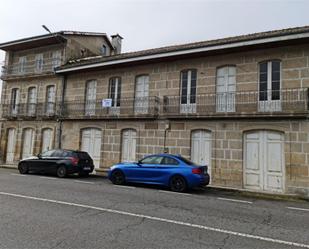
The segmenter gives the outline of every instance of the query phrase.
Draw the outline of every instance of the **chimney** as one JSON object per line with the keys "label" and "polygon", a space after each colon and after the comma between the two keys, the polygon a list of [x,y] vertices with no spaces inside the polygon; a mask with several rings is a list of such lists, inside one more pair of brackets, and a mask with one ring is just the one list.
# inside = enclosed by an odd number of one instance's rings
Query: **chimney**
{"label": "chimney", "polygon": [[114,48],[114,53],[112,54],[119,54],[121,53],[121,49],[122,41],[123,38],[117,33],[116,35],[111,35],[111,39],[112,37],[111,41],[112,45]]}

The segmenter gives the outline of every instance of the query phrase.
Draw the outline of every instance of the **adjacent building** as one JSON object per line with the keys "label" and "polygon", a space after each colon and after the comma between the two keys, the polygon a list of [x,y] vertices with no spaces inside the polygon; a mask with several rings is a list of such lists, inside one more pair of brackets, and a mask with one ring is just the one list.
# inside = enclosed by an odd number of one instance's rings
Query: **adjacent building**
{"label": "adjacent building", "polygon": [[[309,143],[308,98],[309,76],[309,27],[302,27],[161,48],[121,54],[122,37],[115,35],[110,42],[105,34],[62,32],[45,36],[49,43],[39,43],[33,38],[1,44],[0,48],[7,51],[3,80],[2,107],[3,117],[1,145],[3,163],[13,163],[20,159],[47,149],[61,147],[88,151],[93,158],[98,173],[105,173],[108,167],[119,161],[135,161],[148,154],[165,152],[181,154],[197,163],[209,165],[212,185],[275,193],[293,193],[309,196]],[[51,64],[48,72],[43,72],[46,64],[39,62],[41,54],[52,61],[60,56],[53,55],[52,48],[56,49],[62,59],[57,65]],[[31,74],[23,66],[29,59],[33,62]],[[58,90],[50,90],[51,85]]]}

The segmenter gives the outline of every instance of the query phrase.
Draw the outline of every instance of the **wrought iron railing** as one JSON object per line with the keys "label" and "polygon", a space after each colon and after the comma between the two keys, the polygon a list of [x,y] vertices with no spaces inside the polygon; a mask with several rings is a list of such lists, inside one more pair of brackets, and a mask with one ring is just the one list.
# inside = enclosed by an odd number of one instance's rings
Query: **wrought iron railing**
{"label": "wrought iron railing", "polygon": [[186,97],[174,96],[163,96],[163,115],[170,116],[238,116],[242,115],[246,116],[251,115],[261,116],[268,115],[283,115],[303,114],[308,113],[308,88],[299,88],[295,89],[284,89],[277,91],[245,91],[241,92],[219,93],[204,94]]}
{"label": "wrought iron railing", "polygon": [[65,101],[63,105],[62,111],[60,117],[66,119],[90,119],[113,118],[123,118],[146,117],[154,117],[158,115],[159,111],[159,97],[140,97],[138,98],[124,98],[120,99],[117,104],[112,103],[112,106],[110,107],[103,106],[102,100],[90,101]]}
{"label": "wrought iron railing", "polygon": [[32,74],[40,74],[44,73],[53,72],[55,67],[60,65],[61,63],[61,59],[59,58],[54,58],[52,59],[36,60],[28,61],[24,63],[14,63],[6,66],[2,66],[1,74],[1,78],[4,78],[12,76],[20,76]]}
{"label": "wrought iron railing", "polygon": [[159,116],[170,118],[203,117],[237,117],[282,116],[305,116],[309,115],[309,93],[308,88],[298,88],[296,89],[283,89],[279,91],[249,91],[230,93],[222,93],[204,94],[186,97],[174,96],[164,96],[161,100],[157,97],[126,98],[122,98],[115,103],[110,107],[103,106],[102,100],[90,101],[67,101],[56,103],[52,102],[36,103],[2,104],[2,117],[9,119],[20,118],[24,119],[39,118],[78,119],[105,119],[138,118],[153,118]]}
{"label": "wrought iron railing", "polygon": [[52,118],[56,116],[58,116],[60,108],[58,107],[61,107],[54,102],[45,102],[43,103],[31,103],[9,104],[3,104],[2,107],[2,117],[8,119],[12,119],[17,118],[22,119],[45,118]]}

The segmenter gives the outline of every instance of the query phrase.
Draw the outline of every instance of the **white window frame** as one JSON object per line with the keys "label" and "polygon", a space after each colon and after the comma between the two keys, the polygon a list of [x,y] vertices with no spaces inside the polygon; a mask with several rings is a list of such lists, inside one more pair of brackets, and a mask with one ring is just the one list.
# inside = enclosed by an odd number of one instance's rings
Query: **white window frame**
{"label": "white window frame", "polygon": [[[180,112],[183,113],[196,113],[197,92],[197,69],[189,69],[185,70],[182,70],[180,74],[181,87],[180,90]],[[183,83],[183,74],[186,73],[187,73],[187,80],[186,99],[186,103],[182,103],[182,99]],[[192,81],[192,72],[195,71],[196,75],[195,90],[195,94],[194,103],[191,103],[191,99],[192,95],[191,91]]]}
{"label": "white window frame", "polygon": [[[258,74],[258,103],[258,108],[259,112],[274,112],[281,111],[282,109],[282,98],[281,94],[282,84],[282,64],[280,60],[279,60],[273,59],[275,60],[264,61],[259,63]],[[272,97],[272,90],[273,92],[272,85],[272,63],[274,62],[278,62],[279,64],[279,71],[280,69],[279,75],[280,79],[279,80],[279,99],[277,100],[273,100]],[[260,67],[262,63],[267,63],[267,90],[266,88],[267,94],[267,99],[265,100],[260,100]]]}

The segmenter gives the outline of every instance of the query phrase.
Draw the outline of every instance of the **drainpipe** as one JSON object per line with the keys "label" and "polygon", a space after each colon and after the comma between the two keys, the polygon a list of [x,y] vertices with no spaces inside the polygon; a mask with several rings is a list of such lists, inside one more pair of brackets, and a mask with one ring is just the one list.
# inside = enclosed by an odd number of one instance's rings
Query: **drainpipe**
{"label": "drainpipe", "polygon": [[61,149],[62,147],[62,143],[61,139],[62,135],[62,127],[63,121],[62,121],[64,110],[65,93],[66,89],[67,81],[67,75],[63,75],[62,78],[62,90],[60,106],[59,111],[60,111],[58,120],[59,124],[58,129],[58,148]]}
{"label": "drainpipe", "polygon": [[164,143],[163,147],[164,149],[164,153],[168,153],[169,151],[167,147],[166,146],[166,141],[167,133],[170,129],[170,124],[168,123],[165,124],[164,135]]}

